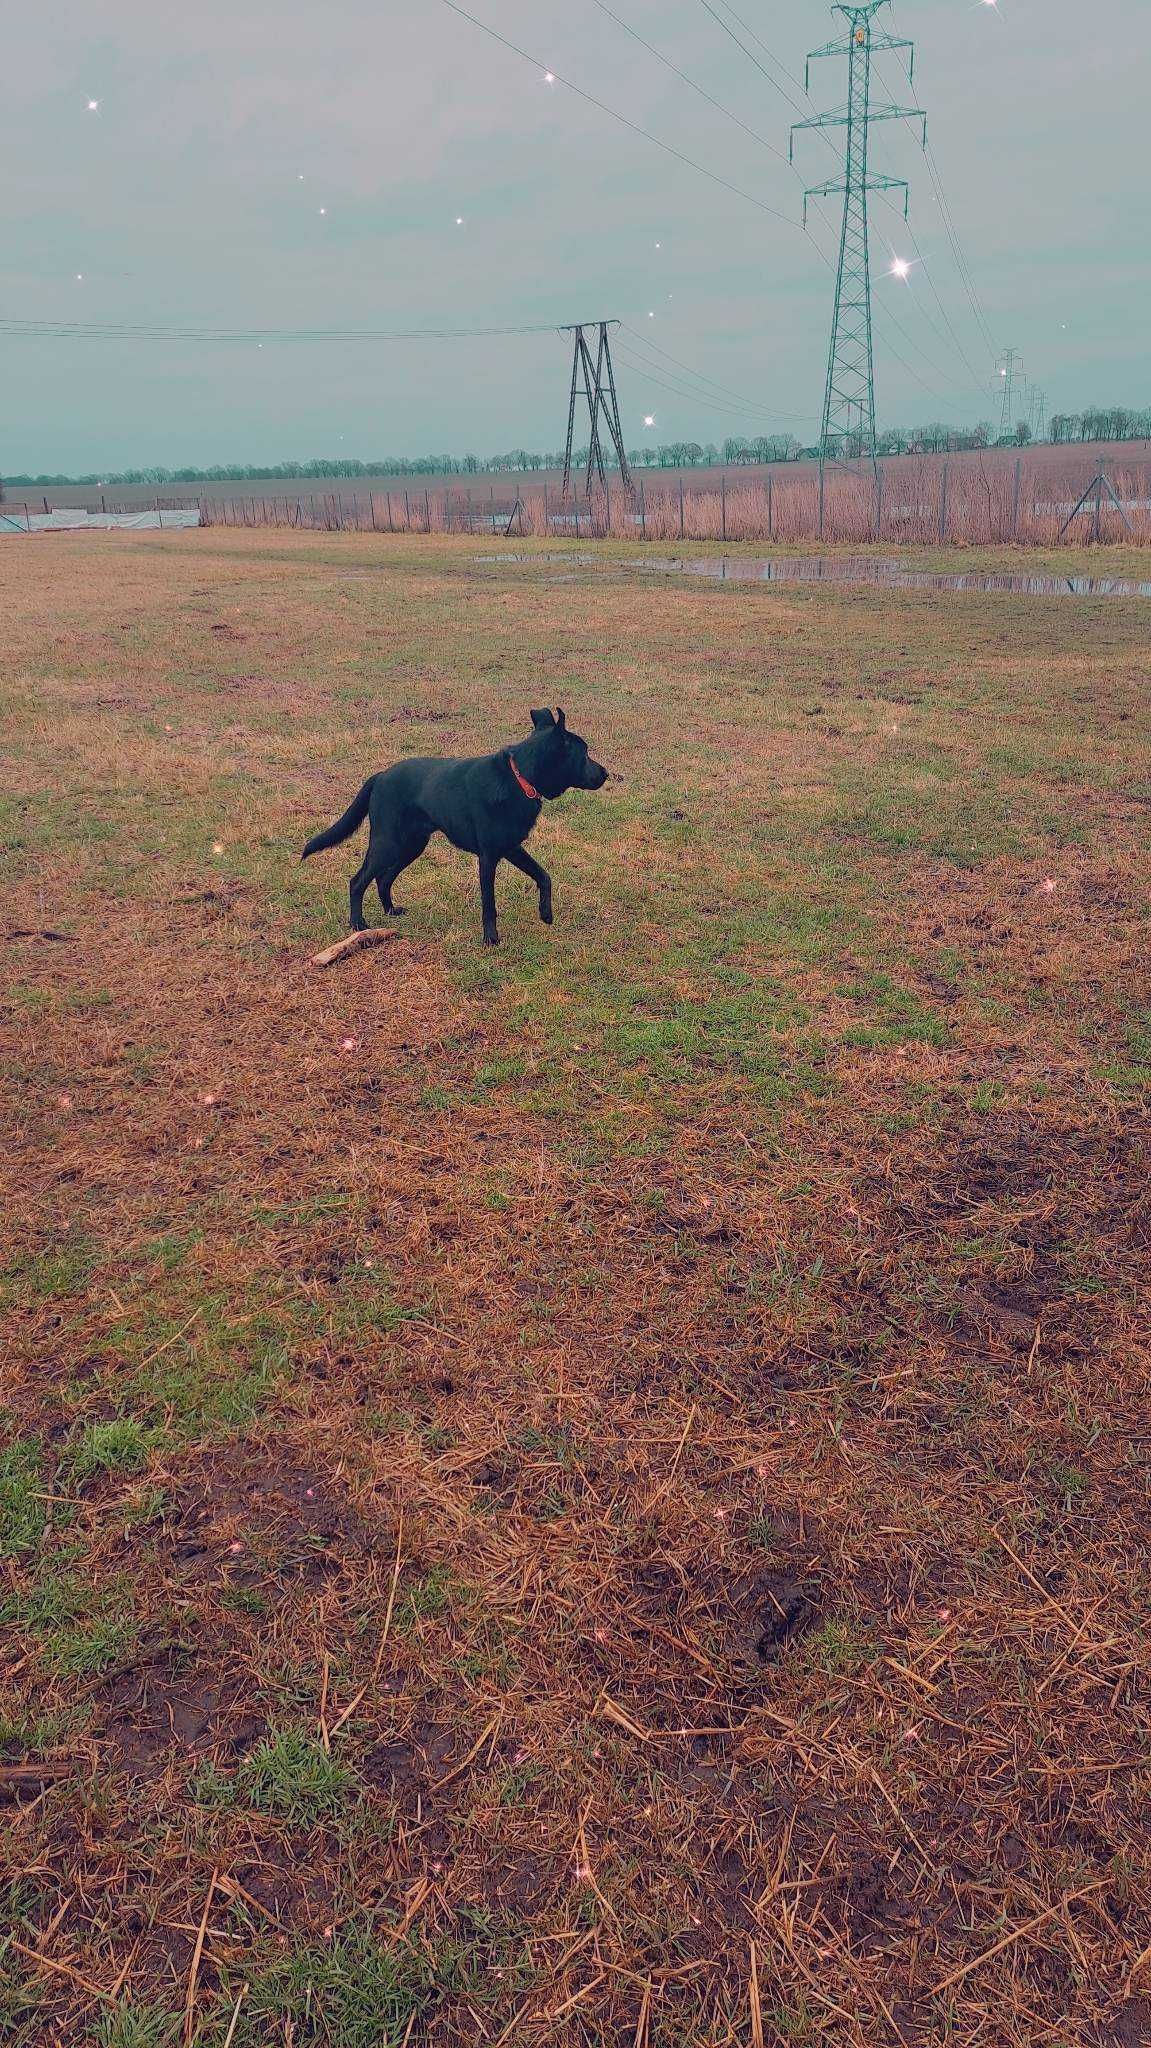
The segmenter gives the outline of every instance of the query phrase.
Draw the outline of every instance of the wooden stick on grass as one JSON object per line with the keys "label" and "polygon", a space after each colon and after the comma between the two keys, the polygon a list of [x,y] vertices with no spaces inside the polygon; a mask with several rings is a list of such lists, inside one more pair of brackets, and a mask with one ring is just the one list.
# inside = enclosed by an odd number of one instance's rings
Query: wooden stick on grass
{"label": "wooden stick on grass", "polygon": [[1011,1945],[1061,1913],[1071,1904],[1105,1887],[1111,1879],[1103,1878],[1067,1895],[1054,1904],[1006,1934],[977,1957],[954,1970],[931,1989],[930,1996],[936,1997],[968,1976]]}
{"label": "wooden stick on grass", "polygon": [[217,1868],[210,1879],[189,1972],[184,2021],[184,2044],[191,2043],[195,2029],[195,2011],[197,1982],[210,1910],[219,1874]]}
{"label": "wooden stick on grass", "polygon": [[353,932],[311,957],[311,964],[323,967],[329,966],[351,952],[389,940],[400,938],[398,931],[381,927],[372,927],[364,930]]}

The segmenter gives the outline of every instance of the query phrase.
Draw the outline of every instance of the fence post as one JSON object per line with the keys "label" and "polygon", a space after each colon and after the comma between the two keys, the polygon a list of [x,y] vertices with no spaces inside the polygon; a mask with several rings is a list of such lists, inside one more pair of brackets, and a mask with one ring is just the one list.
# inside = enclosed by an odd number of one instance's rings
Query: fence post
{"label": "fence post", "polygon": [[824,466],[821,458],[819,472],[818,509],[818,537],[822,540],[824,533],[825,479]]}
{"label": "fence post", "polygon": [[425,487],[425,519],[426,517],[425,531],[430,533],[431,529],[430,522],[430,498],[428,489]]}
{"label": "fence post", "polygon": [[578,498],[574,502],[575,529],[575,533],[577,540],[579,537],[579,509]]}
{"label": "fence post", "polygon": [[639,487],[639,495],[641,526],[641,539],[646,541],[646,501],[644,481],[641,477]]}
{"label": "fence post", "polygon": [[611,509],[610,486],[609,478],[605,475],[604,483],[605,493],[606,537],[611,537]]}
{"label": "fence post", "polygon": [[405,488],[404,495],[405,521],[405,531],[410,531],[410,509],[409,492]]}
{"label": "fence post", "polygon": [[27,502],[25,501],[24,506],[26,522],[26,528],[30,533],[31,529],[30,514]]}
{"label": "fence post", "polygon": [[1098,545],[1101,539],[1101,522],[1103,479],[1102,465],[1096,480],[1093,534],[1093,542]]}
{"label": "fence post", "polygon": [[883,494],[882,473],[877,470],[875,477],[875,541],[880,541],[882,528],[882,498]]}
{"label": "fence post", "polygon": [[721,539],[726,542],[727,534],[726,507],[726,479],[725,474],[721,474]]}
{"label": "fence post", "polygon": [[1022,458],[1017,458],[1015,466],[1014,479],[1012,525],[1012,533],[1014,539],[1018,537],[1022,469]]}
{"label": "fence post", "polygon": [[767,480],[768,530],[768,537],[769,541],[773,539],[774,535],[773,508],[773,476],[769,473]]}
{"label": "fence post", "polygon": [[949,473],[948,464],[944,462],[941,469],[940,480],[940,490],[938,538],[941,545],[945,542],[947,534],[948,502],[948,481]]}
{"label": "fence post", "polygon": [[684,491],[682,475],[678,480],[679,518],[679,538],[684,539]]}
{"label": "fence post", "polygon": [[373,531],[378,531],[376,515],[375,500],[374,492],[369,492],[369,498]]}
{"label": "fence post", "polygon": [[550,535],[550,517],[548,499],[548,491],[546,479],[543,484],[543,507],[545,536]]}

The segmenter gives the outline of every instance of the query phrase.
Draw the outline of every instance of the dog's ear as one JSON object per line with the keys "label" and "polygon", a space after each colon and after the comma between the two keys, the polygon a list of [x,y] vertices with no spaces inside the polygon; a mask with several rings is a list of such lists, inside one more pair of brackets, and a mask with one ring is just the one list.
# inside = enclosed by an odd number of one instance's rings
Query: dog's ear
{"label": "dog's ear", "polygon": [[552,727],[556,722],[552,711],[548,708],[533,709],[530,714],[533,726],[538,730],[542,730]]}
{"label": "dog's ear", "polygon": [[563,707],[556,707],[555,722],[560,729],[565,729],[566,725],[566,715]]}

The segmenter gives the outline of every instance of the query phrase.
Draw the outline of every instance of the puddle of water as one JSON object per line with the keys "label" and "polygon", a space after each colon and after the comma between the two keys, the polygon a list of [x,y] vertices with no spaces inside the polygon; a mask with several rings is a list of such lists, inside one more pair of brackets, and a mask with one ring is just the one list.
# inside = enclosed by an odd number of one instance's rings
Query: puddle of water
{"label": "puddle of water", "polygon": [[478,558],[486,562],[560,562],[605,568],[635,567],[649,574],[698,576],[721,581],[873,584],[888,587],[948,591],[1055,596],[1151,598],[1151,583],[1109,578],[982,573],[948,574],[909,569],[887,559],[808,557],[770,560],[739,557],[674,558],[653,556],[626,562],[585,553],[560,556],[506,552]]}

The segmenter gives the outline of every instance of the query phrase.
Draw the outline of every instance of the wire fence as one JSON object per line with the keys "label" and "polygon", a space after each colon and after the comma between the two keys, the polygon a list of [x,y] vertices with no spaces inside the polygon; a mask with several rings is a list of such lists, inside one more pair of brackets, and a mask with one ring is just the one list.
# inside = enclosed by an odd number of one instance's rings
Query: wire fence
{"label": "wire fence", "polygon": [[1110,472],[1099,487],[1077,464],[1065,473],[1049,464],[1033,467],[1024,461],[983,466],[926,458],[892,473],[826,471],[822,483],[815,469],[748,482],[656,483],[641,477],[629,492],[617,480],[587,496],[582,490],[564,495],[548,483],[504,491],[442,488],[267,496],[205,496],[198,501],[201,525],[389,533],[518,535],[673,540],[983,545],[1016,543],[1032,546],[1126,543],[1151,544],[1151,476],[1146,468]]}

